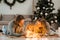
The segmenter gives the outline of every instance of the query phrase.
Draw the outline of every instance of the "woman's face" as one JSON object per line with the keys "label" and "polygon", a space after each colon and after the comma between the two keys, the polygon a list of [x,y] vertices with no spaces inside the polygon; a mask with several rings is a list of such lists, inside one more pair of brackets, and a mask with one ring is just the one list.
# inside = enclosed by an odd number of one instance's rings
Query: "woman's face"
{"label": "woman's face", "polygon": [[20,26],[23,26],[24,24],[24,19],[22,19],[19,23]]}

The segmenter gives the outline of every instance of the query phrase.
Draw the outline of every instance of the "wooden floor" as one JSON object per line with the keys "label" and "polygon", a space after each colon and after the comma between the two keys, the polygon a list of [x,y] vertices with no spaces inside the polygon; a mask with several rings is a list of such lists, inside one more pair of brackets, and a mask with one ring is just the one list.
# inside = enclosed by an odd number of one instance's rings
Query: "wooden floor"
{"label": "wooden floor", "polygon": [[0,40],[60,40],[60,37],[54,37],[48,38],[46,37],[41,39],[33,38],[25,38],[22,36],[23,37],[18,37],[10,36],[2,35],[4,34],[0,33]]}

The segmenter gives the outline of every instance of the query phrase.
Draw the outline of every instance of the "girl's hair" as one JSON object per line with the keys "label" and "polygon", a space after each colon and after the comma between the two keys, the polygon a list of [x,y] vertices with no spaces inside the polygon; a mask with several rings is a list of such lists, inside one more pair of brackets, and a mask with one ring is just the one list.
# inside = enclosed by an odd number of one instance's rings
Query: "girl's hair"
{"label": "girl's hair", "polygon": [[19,22],[23,19],[25,18],[21,15],[18,15],[16,19],[16,22]]}
{"label": "girl's hair", "polygon": [[16,32],[17,27],[21,26],[19,24],[19,22],[23,19],[25,18],[21,15],[18,15],[15,21],[13,21],[14,25],[12,26],[16,29],[13,30]]}

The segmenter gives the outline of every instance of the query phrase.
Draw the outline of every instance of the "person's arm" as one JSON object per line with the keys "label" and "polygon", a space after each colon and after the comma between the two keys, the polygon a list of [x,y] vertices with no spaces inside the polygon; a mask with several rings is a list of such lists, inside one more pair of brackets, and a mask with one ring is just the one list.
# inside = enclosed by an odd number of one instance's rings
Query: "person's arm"
{"label": "person's arm", "polygon": [[21,36],[22,34],[15,33],[15,28],[10,28],[10,34],[8,35],[13,36]]}
{"label": "person's arm", "polygon": [[[9,22],[8,26],[8,30],[9,34],[8,35],[16,36],[20,36],[24,34],[20,34],[16,33],[15,32],[16,25],[15,27],[12,20],[11,22]],[[13,27],[14,27],[14,28],[13,29]]]}
{"label": "person's arm", "polygon": [[[17,30],[18,32],[15,33],[15,32],[13,32],[13,36],[21,36],[25,34],[23,32],[21,28],[19,29],[18,27]],[[18,32],[20,31],[21,33],[20,34]],[[22,32],[21,31],[22,31]]]}
{"label": "person's arm", "polygon": [[13,36],[20,36],[24,35],[23,31],[23,27],[19,27],[18,25],[16,29],[16,26],[17,25],[15,25],[12,31],[13,31]]}
{"label": "person's arm", "polygon": [[11,35],[12,33],[13,21],[13,20],[9,22],[8,25],[8,29],[7,32],[8,30],[8,35]]}

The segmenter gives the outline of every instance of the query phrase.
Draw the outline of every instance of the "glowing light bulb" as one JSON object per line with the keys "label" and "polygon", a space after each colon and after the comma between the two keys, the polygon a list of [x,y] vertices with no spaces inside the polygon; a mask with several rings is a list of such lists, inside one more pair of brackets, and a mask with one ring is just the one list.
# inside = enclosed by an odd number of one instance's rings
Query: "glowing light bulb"
{"label": "glowing light bulb", "polygon": [[48,8],[45,9],[48,10]]}
{"label": "glowing light bulb", "polygon": [[44,13],[41,12],[40,14],[42,15]]}
{"label": "glowing light bulb", "polygon": [[37,18],[38,17],[35,17],[35,21]]}
{"label": "glowing light bulb", "polygon": [[50,0],[47,1],[50,2]]}
{"label": "glowing light bulb", "polygon": [[42,8],[45,9],[45,7]]}
{"label": "glowing light bulb", "polygon": [[19,0],[22,1],[24,0]]}
{"label": "glowing light bulb", "polygon": [[54,21],[57,22],[57,20]]}
{"label": "glowing light bulb", "polygon": [[57,16],[54,16],[54,18],[57,18]]}
{"label": "glowing light bulb", "polygon": [[45,16],[49,15],[47,14],[49,13],[45,13]]}
{"label": "glowing light bulb", "polygon": [[51,23],[54,23],[52,20]]}
{"label": "glowing light bulb", "polygon": [[52,6],[53,6],[53,4],[49,4]]}
{"label": "glowing light bulb", "polygon": [[40,7],[37,7],[37,9],[40,9]]}
{"label": "glowing light bulb", "polygon": [[50,3],[47,4],[50,5]]}

